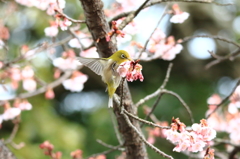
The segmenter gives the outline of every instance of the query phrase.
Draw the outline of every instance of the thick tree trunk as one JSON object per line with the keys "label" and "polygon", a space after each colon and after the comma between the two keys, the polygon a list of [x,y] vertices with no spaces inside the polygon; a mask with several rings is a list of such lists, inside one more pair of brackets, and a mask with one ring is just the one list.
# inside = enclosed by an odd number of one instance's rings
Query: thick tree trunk
{"label": "thick tree trunk", "polygon": [[[80,0],[82,4],[85,13],[86,23],[88,28],[91,33],[98,51],[101,57],[108,57],[117,50],[116,42],[114,40],[107,42],[105,38],[106,35],[110,30],[109,26],[106,20],[106,18],[102,9],[103,7],[103,2],[100,0]],[[121,133],[124,139],[124,143],[126,150],[127,159],[148,159],[145,145],[141,140],[137,133],[130,127],[129,127],[124,118],[120,113],[120,109],[114,104],[114,111],[118,124],[120,133]],[[133,106],[131,96],[126,81],[123,88],[124,102],[124,106],[127,111],[133,114],[137,114],[137,109]],[[130,119],[133,125],[141,132],[141,130],[138,121]],[[121,97],[121,89],[119,88],[116,93]]]}

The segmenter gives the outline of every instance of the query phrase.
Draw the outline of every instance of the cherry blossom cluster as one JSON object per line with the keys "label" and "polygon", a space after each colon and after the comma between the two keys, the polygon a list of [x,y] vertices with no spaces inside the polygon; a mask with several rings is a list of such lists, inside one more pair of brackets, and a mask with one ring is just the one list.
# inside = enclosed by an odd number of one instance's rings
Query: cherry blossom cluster
{"label": "cherry blossom cluster", "polygon": [[42,10],[46,10],[46,11],[48,15],[52,15],[54,14],[56,9],[60,9],[61,10],[65,8],[65,4],[66,4],[65,0],[33,0],[35,1],[29,0],[14,0],[18,3],[25,6],[30,7],[35,7]]}
{"label": "cherry blossom cluster", "polygon": [[117,71],[120,75],[122,77],[127,79],[127,81],[131,81],[131,82],[138,79],[143,82],[144,78],[141,71],[142,69],[142,67],[139,63],[138,65],[138,61],[134,62],[135,61],[128,61],[126,62],[121,63],[119,67],[118,66]]}
{"label": "cherry blossom cluster", "polygon": [[176,54],[179,54],[183,48],[183,46],[175,41],[174,37],[172,36],[166,37],[166,35],[159,29],[157,29],[154,33],[149,42],[149,52],[153,54],[152,57],[155,58],[161,58],[161,59],[169,61],[174,59],[176,56]]}
{"label": "cherry blossom cluster", "polygon": [[22,68],[16,65],[12,65],[11,67],[7,67],[5,71],[0,73],[1,80],[2,79],[6,81],[10,81],[10,84],[13,89],[15,89],[19,88],[19,84],[21,81],[22,85],[22,88],[27,91],[30,92],[35,91],[37,87],[37,83],[34,74],[35,74],[31,66],[26,66]]}
{"label": "cherry blossom cluster", "polygon": [[28,7],[35,7],[42,10],[46,10],[46,13],[49,15],[55,15],[55,21],[51,21],[50,23],[50,27],[45,28],[44,31],[46,36],[53,37],[57,36],[58,32],[59,32],[58,27],[60,27],[62,31],[63,30],[67,30],[67,28],[73,23],[70,21],[64,16],[62,14],[56,13],[56,11],[61,12],[65,8],[65,4],[66,4],[65,0],[33,0],[35,1],[29,0],[16,0],[16,2],[22,5],[24,5]]}
{"label": "cherry blossom cluster", "polygon": [[111,8],[110,6],[109,9],[105,9],[104,11],[106,16],[109,17],[115,16],[121,13],[122,13],[134,10],[140,5],[138,4],[141,4],[145,1],[143,0],[138,0],[136,4],[136,1],[134,0],[116,0],[116,2],[111,4]]}
{"label": "cherry blossom cluster", "polygon": [[39,145],[40,148],[44,150],[44,154],[47,156],[49,156],[53,159],[61,159],[62,157],[62,152],[58,151],[59,152],[53,152],[54,146],[55,145],[53,145],[48,141],[44,141],[43,143]]}
{"label": "cherry blossom cluster", "polygon": [[[49,141],[45,141],[39,145],[40,149],[43,149],[44,150],[44,154],[47,156],[49,156],[53,159],[61,159],[62,157],[62,152],[58,151],[57,152],[53,152],[54,147],[53,143],[52,145]],[[76,150],[71,152],[70,155],[72,158],[73,159],[81,159],[84,157],[82,156],[83,154],[82,150],[78,149]],[[104,155],[98,155],[95,157],[91,157],[88,159],[106,159],[106,156]]]}
{"label": "cherry blossom cluster", "polygon": [[170,19],[170,22],[175,23],[183,23],[187,18],[188,20],[189,15],[190,14],[186,12],[182,12],[178,4],[174,4],[172,7],[172,11],[170,13],[174,14],[173,15]]}
{"label": "cherry blossom cluster", "polygon": [[221,103],[222,100],[220,96],[216,94],[214,94],[208,99],[209,109],[206,114],[207,116],[210,115],[208,119],[208,121],[209,125],[213,127],[216,130],[220,132],[226,132],[229,134],[229,138],[232,143],[236,144],[240,144],[240,138],[239,133],[240,135],[240,129],[238,125],[240,124],[240,110],[239,112],[240,104],[240,86],[238,86],[230,97],[230,99],[229,97],[230,102],[227,106],[227,109],[225,110],[220,110],[215,111],[216,108],[217,110],[217,105]]}
{"label": "cherry blossom cluster", "polygon": [[56,14],[56,16],[54,17],[56,17],[55,21],[51,21],[50,23],[50,27],[45,28],[44,31],[46,36],[53,37],[57,36],[59,32],[58,27],[60,27],[63,31],[68,29],[68,27],[73,23],[70,21],[65,17],[60,14]]}
{"label": "cherry blossom cluster", "polygon": [[181,151],[185,151],[196,152],[203,151],[205,147],[209,145],[211,140],[215,138],[216,136],[216,131],[208,125],[206,120],[204,119],[203,118],[200,122],[200,124],[195,123],[191,126],[191,130],[186,129],[186,127],[184,123],[180,122],[180,120],[178,118],[174,119],[173,117],[171,127],[170,129],[165,131],[167,140],[169,140],[173,143],[177,145],[176,146],[173,150],[174,151],[180,152]]}
{"label": "cherry blossom cluster", "polygon": [[117,22],[116,21],[112,21],[112,30],[111,31],[107,33],[106,37],[106,41],[110,41],[112,35],[114,34],[119,35],[123,38],[125,36],[125,32],[124,34],[121,30],[119,30],[117,26]]}
{"label": "cherry blossom cluster", "polygon": [[4,101],[4,102],[3,106],[4,110],[2,114],[0,114],[0,128],[3,121],[12,120],[16,118],[16,117],[20,115],[21,111],[27,110],[31,110],[32,109],[32,105],[29,103],[27,99],[17,99],[13,102],[13,106],[11,108],[11,104],[7,101]]}

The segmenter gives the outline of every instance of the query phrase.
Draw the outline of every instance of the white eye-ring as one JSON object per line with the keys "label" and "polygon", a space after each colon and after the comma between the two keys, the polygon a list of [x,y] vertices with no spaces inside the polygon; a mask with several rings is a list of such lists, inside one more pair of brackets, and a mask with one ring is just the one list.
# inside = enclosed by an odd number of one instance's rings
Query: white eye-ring
{"label": "white eye-ring", "polygon": [[121,58],[125,58],[127,57],[123,54],[121,54]]}

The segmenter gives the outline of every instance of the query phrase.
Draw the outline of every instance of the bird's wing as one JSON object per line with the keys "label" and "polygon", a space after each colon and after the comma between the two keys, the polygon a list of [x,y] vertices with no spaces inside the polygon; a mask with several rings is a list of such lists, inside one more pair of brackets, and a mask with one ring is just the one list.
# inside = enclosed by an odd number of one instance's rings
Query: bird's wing
{"label": "bird's wing", "polygon": [[107,60],[98,58],[88,58],[78,57],[77,60],[81,63],[89,68],[94,72],[99,75],[102,75],[104,67],[104,63],[108,61]]}

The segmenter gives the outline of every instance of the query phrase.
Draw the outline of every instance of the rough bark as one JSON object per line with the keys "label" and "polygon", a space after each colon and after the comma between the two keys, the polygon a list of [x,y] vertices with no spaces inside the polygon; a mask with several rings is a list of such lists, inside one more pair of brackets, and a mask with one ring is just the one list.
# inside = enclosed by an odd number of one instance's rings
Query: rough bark
{"label": "rough bark", "polygon": [[16,159],[16,158],[12,152],[4,145],[2,141],[0,141],[0,159]]}
{"label": "rough bark", "polygon": [[[114,40],[107,42],[105,38],[106,35],[110,30],[109,26],[106,20],[106,18],[102,9],[103,7],[103,2],[100,0],[79,0],[82,4],[86,20],[87,27],[91,33],[98,51],[101,57],[108,57],[117,50],[116,42]],[[137,133],[130,127],[128,125],[124,118],[120,113],[120,110],[114,102],[114,111],[118,124],[119,130],[123,137],[126,150],[127,159],[146,159],[148,158],[145,145],[141,140]],[[126,81],[123,90],[124,106],[127,111],[133,114],[137,115],[137,108],[134,107],[132,103],[131,95],[128,88]],[[138,121],[130,119],[133,125],[141,132],[141,130]],[[121,87],[115,92],[121,97]]]}
{"label": "rough bark", "polygon": [[97,50],[101,57],[108,57],[112,54],[117,51],[116,43],[115,39],[113,42],[113,40],[108,42],[106,41],[105,37],[110,30],[109,26],[106,20],[106,18],[102,9],[103,7],[103,2],[100,0],[80,0],[82,4],[84,11],[87,26],[92,36],[95,43],[95,45],[97,48]]}

